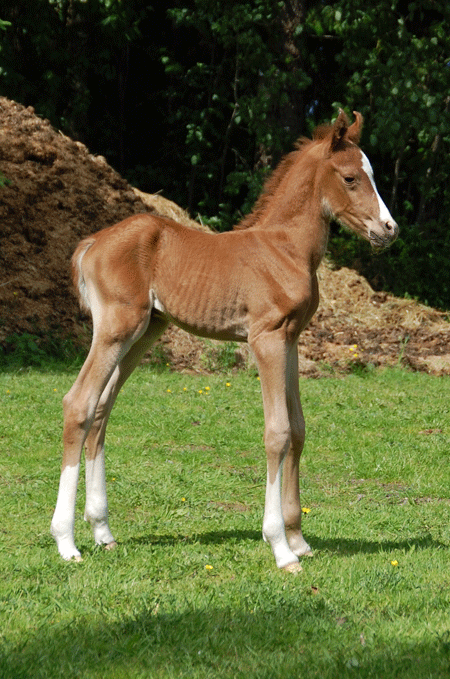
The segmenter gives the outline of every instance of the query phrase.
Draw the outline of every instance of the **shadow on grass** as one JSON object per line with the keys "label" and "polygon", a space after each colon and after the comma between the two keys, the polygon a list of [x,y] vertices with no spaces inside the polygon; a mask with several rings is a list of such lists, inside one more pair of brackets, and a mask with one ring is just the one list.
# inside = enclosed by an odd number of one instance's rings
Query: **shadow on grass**
{"label": "shadow on grass", "polygon": [[442,542],[433,539],[430,535],[426,535],[407,539],[377,541],[367,541],[362,539],[330,538],[331,539],[317,537],[309,535],[306,538],[314,551],[326,551],[336,555],[348,556],[360,554],[375,554],[381,552],[389,552],[397,550],[409,550],[412,548],[420,550],[442,548],[448,549],[448,545]]}
{"label": "shadow on grass", "polygon": [[0,658],[0,676],[4,679],[103,678],[107,676],[118,678],[219,677],[223,679],[238,677],[273,679],[309,678],[319,676],[323,679],[406,677],[410,679],[436,679],[448,676],[450,655],[449,632],[440,637],[430,634],[428,643],[417,643],[393,638],[388,626],[378,632],[376,642],[360,645],[361,623],[337,621],[335,607],[320,596],[308,595],[299,582],[299,592],[281,602],[280,593],[252,602],[247,598],[246,603],[234,610],[219,608],[196,609],[188,606],[183,611],[167,613],[153,601],[152,606],[122,620],[108,621],[98,615],[94,621],[87,616],[60,627],[51,624],[51,620],[17,646],[6,648]]}
{"label": "shadow on grass", "polygon": [[[333,538],[322,538],[311,535],[304,535],[315,553],[326,551],[333,555],[350,556],[360,554],[374,554],[382,552],[391,552],[397,550],[408,550],[412,548],[420,550],[442,548],[448,548],[447,544],[433,539],[430,535],[405,539],[380,541],[369,541],[361,539]],[[230,541],[262,541],[262,531],[252,530],[225,530],[200,533],[194,533],[190,535],[182,534],[165,534],[157,535],[151,534],[128,538],[125,543],[141,545],[175,546],[180,543],[189,544],[200,544],[204,545],[219,544]]]}
{"label": "shadow on grass", "polygon": [[136,537],[131,537],[126,540],[127,544],[170,546],[174,546],[180,543],[189,544],[201,544],[205,545],[214,544],[219,544],[229,541],[258,541],[262,540],[262,535],[261,531],[249,530],[227,530],[223,531],[215,531],[203,533],[194,533],[190,535],[181,534],[149,535],[144,535]]}

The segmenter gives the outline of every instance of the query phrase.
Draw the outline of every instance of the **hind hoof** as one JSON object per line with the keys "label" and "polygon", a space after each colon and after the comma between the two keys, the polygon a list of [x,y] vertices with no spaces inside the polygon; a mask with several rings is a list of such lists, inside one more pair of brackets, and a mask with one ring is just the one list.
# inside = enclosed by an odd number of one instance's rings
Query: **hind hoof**
{"label": "hind hoof", "polygon": [[110,551],[114,550],[117,546],[117,542],[115,541],[113,541],[105,545],[105,550]]}
{"label": "hind hoof", "polygon": [[297,573],[302,571],[302,567],[299,562],[295,562],[288,564],[281,569],[283,570],[290,573]]}

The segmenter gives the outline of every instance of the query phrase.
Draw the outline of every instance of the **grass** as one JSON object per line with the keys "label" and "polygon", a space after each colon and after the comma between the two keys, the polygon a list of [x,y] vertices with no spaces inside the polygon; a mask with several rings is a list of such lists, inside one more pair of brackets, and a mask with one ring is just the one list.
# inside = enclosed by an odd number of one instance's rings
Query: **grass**
{"label": "grass", "polygon": [[111,526],[120,546],[112,553],[93,546],[89,527],[82,521],[84,482],[80,479],[75,537],[85,560],[80,564],[62,562],[48,531],[56,497],[60,466],[61,398],[76,376],[72,371],[33,369],[0,373],[1,444],[0,473],[0,678],[79,678],[230,678],[263,679],[377,677],[439,678],[450,675],[450,588],[449,549],[450,471],[448,460],[450,429],[450,379],[396,370],[300,382],[309,435],[302,463],[302,506],[311,511],[304,514],[304,532],[316,555],[303,561],[303,572],[295,576],[276,570],[270,550],[260,539],[265,477],[259,383],[253,374],[189,376],[140,368],[126,385],[111,418],[108,437],[107,470]]}

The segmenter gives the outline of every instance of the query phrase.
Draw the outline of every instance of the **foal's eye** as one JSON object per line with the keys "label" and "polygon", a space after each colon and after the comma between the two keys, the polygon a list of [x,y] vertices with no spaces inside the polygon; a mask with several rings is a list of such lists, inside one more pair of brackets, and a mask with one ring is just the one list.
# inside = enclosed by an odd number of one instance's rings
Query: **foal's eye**
{"label": "foal's eye", "polygon": [[345,183],[349,185],[353,184],[355,181],[355,177],[351,176],[345,176],[344,179]]}

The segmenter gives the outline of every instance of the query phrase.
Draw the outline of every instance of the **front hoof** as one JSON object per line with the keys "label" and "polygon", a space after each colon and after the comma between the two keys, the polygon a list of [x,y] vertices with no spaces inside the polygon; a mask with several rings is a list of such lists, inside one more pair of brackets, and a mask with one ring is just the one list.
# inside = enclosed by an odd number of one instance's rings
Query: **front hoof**
{"label": "front hoof", "polygon": [[112,541],[104,546],[104,547],[106,551],[110,551],[114,550],[117,546],[117,542],[116,541]]}
{"label": "front hoof", "polygon": [[302,571],[302,567],[299,562],[295,562],[288,564],[281,569],[283,570],[290,573],[297,573]]}

